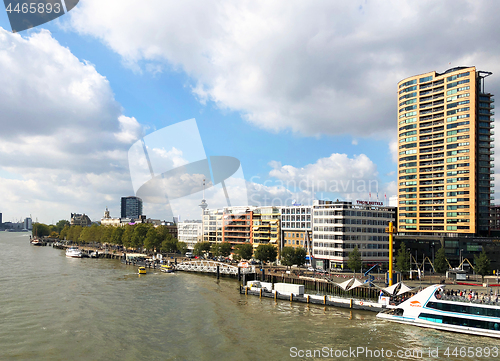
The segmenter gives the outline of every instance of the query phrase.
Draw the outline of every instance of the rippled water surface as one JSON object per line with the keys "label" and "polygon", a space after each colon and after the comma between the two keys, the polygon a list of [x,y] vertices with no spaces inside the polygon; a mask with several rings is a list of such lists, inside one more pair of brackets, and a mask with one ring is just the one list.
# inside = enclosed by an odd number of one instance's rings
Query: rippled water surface
{"label": "rippled water surface", "polygon": [[[443,355],[446,348],[469,346],[482,348],[500,346],[500,342],[494,339],[450,333],[391,323],[377,319],[375,313],[305,305],[241,295],[238,292],[238,283],[232,279],[217,280],[213,277],[183,273],[165,274],[154,272],[139,276],[135,267],[123,265],[119,261],[103,259],[68,259],[62,250],[30,246],[27,233],[0,232],[0,360],[249,360],[326,359],[316,352],[316,357],[307,357],[306,350],[319,350],[324,347],[337,352],[361,347],[376,352],[392,352],[393,356],[385,359],[429,360],[428,350],[438,347],[439,359],[496,359],[500,357],[479,358],[447,357]],[[396,357],[397,351],[404,352],[423,351],[423,357]],[[362,353],[355,357],[350,356],[331,359],[383,359],[373,354],[371,358]],[[301,349],[305,357],[294,357]]]}

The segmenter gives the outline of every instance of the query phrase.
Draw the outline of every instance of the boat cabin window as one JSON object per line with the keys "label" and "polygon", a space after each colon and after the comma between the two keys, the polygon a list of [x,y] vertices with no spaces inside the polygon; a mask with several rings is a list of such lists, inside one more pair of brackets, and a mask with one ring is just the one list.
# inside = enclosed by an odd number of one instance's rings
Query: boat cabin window
{"label": "boat cabin window", "polygon": [[426,304],[426,307],[440,310],[445,311],[465,314],[486,316],[493,317],[500,317],[500,309],[483,307],[472,306],[465,304],[455,304],[440,302],[435,302],[431,301]]}
{"label": "boat cabin window", "polygon": [[433,314],[421,313],[417,318],[424,320],[437,323],[448,324],[467,327],[471,327],[491,330],[500,331],[500,323],[473,319],[460,318],[456,317],[437,315]]}

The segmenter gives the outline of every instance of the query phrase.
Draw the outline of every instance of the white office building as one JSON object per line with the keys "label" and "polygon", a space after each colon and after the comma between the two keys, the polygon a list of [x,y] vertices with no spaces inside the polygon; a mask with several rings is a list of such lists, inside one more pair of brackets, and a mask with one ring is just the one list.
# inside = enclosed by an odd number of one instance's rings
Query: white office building
{"label": "white office building", "polygon": [[315,200],[313,204],[313,256],[318,264],[326,269],[342,268],[346,267],[350,252],[357,246],[361,254],[364,267],[378,263],[387,264],[388,260],[389,237],[385,230],[390,221],[395,222],[396,208],[381,206],[376,202],[357,201],[355,205],[351,202]]}
{"label": "white office building", "polygon": [[178,241],[186,243],[188,249],[193,250],[196,243],[201,242],[202,240],[202,220],[185,220],[187,221],[178,222],[177,227],[178,235],[177,233]]}

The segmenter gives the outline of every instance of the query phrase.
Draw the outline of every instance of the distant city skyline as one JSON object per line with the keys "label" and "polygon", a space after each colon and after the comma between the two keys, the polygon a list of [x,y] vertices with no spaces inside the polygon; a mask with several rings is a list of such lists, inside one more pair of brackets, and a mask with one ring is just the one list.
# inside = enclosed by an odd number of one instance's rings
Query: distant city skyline
{"label": "distant city skyline", "polygon": [[[100,219],[107,205],[114,216],[120,215],[120,197],[134,194],[127,161],[128,148],[138,140],[162,128],[189,119],[196,119],[207,155],[228,155],[241,161],[248,190],[249,205],[290,204],[293,200],[310,205],[313,199],[348,200],[391,197],[397,193],[397,141],[395,85],[404,78],[433,69],[440,73],[452,67],[474,65],[500,75],[499,23],[496,18],[500,3],[464,1],[373,3],[364,1],[303,3],[256,3],[204,2],[195,7],[188,3],[175,4],[158,0],[149,2],[155,11],[146,17],[137,16],[137,8],[131,4],[86,0],[65,16],[29,31],[12,34],[6,12],[0,12],[0,111],[2,118],[0,157],[0,209],[6,219],[30,214],[44,224],[68,218],[71,212],[85,213],[92,219]],[[183,200],[176,212],[183,219],[200,219],[201,193]],[[154,219],[169,218],[165,205],[144,202],[143,213]],[[157,148],[155,154],[176,164],[186,157],[179,148]],[[206,199],[210,208],[222,207],[223,188],[207,190]],[[487,79],[488,91],[499,94],[500,76]]]}

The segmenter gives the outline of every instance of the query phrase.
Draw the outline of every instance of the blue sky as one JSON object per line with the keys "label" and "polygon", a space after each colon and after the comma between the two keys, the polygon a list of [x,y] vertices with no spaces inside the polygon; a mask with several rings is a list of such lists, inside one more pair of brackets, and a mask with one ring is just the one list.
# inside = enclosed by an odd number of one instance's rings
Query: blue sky
{"label": "blue sky", "polygon": [[[443,1],[437,8],[433,2],[400,2],[375,6],[365,0],[348,4],[321,2],[278,2],[268,5],[264,3],[188,2],[178,6],[173,2],[153,2],[157,11],[145,9],[135,12],[133,0],[123,1],[119,10],[111,4],[101,4],[95,0],[82,0],[75,10],[57,20],[16,35],[8,35],[10,26],[5,12],[0,11],[0,27],[6,30],[0,53],[13,58],[36,56],[30,61],[37,63],[36,42],[55,48],[55,53],[66,47],[74,67],[82,71],[80,84],[85,84],[89,72],[93,73],[93,86],[107,97],[89,98],[89,104],[101,101],[104,108],[65,126],[67,110],[51,106],[47,128],[59,142],[63,133],[73,145],[68,155],[67,142],[48,150],[45,157],[27,120],[22,135],[13,129],[9,139],[28,139],[32,147],[18,155],[6,151],[0,164],[0,180],[7,195],[0,203],[6,221],[32,215],[47,223],[69,217],[69,212],[87,213],[94,219],[99,218],[106,205],[117,216],[120,197],[133,194],[125,158],[117,161],[140,136],[187,119],[196,118],[206,154],[232,156],[240,159],[246,181],[270,187],[259,190],[275,197],[289,198],[289,193],[277,190],[278,182],[297,181],[311,175],[318,181],[346,180],[358,172],[360,179],[377,181],[380,199],[395,194],[396,84],[402,78],[432,70],[445,71],[451,61],[455,65],[474,65],[495,72],[498,54],[497,41],[489,36],[498,26],[489,14],[497,7],[495,3],[455,1],[453,11]],[[473,28],[480,17],[482,26],[467,37],[489,37],[489,52],[480,47],[466,48],[455,42],[456,35]],[[447,25],[453,34],[440,30],[438,9],[454,12],[455,21]],[[329,197],[367,199],[368,191],[321,193]],[[115,145],[105,140],[125,124],[124,119],[130,119],[128,128],[120,133],[128,140]],[[196,218],[198,195],[182,209],[183,218]],[[47,97],[43,89],[28,88],[35,100]],[[147,209],[152,217],[165,218],[162,209],[152,206]],[[92,164],[80,161],[97,149],[102,149]],[[4,111],[13,118],[2,121],[15,124],[17,110]],[[88,139],[77,130],[88,121]],[[22,79],[11,71],[9,84]],[[89,183],[89,191],[70,182]],[[436,36],[427,31],[428,25],[437,26]],[[104,161],[103,154],[111,154],[114,148],[119,153]],[[420,43],[430,51],[428,55],[419,51]],[[106,114],[110,113],[97,122],[94,114]],[[492,79],[492,93],[499,82]],[[43,71],[33,65],[32,74]],[[19,43],[15,51],[10,51],[13,43]],[[64,89],[65,78],[57,79]],[[36,114],[36,105],[27,104]],[[51,143],[49,134],[43,144]],[[20,43],[19,35],[29,42]],[[47,64],[54,60],[47,54]],[[58,156],[65,161],[53,162]]]}

